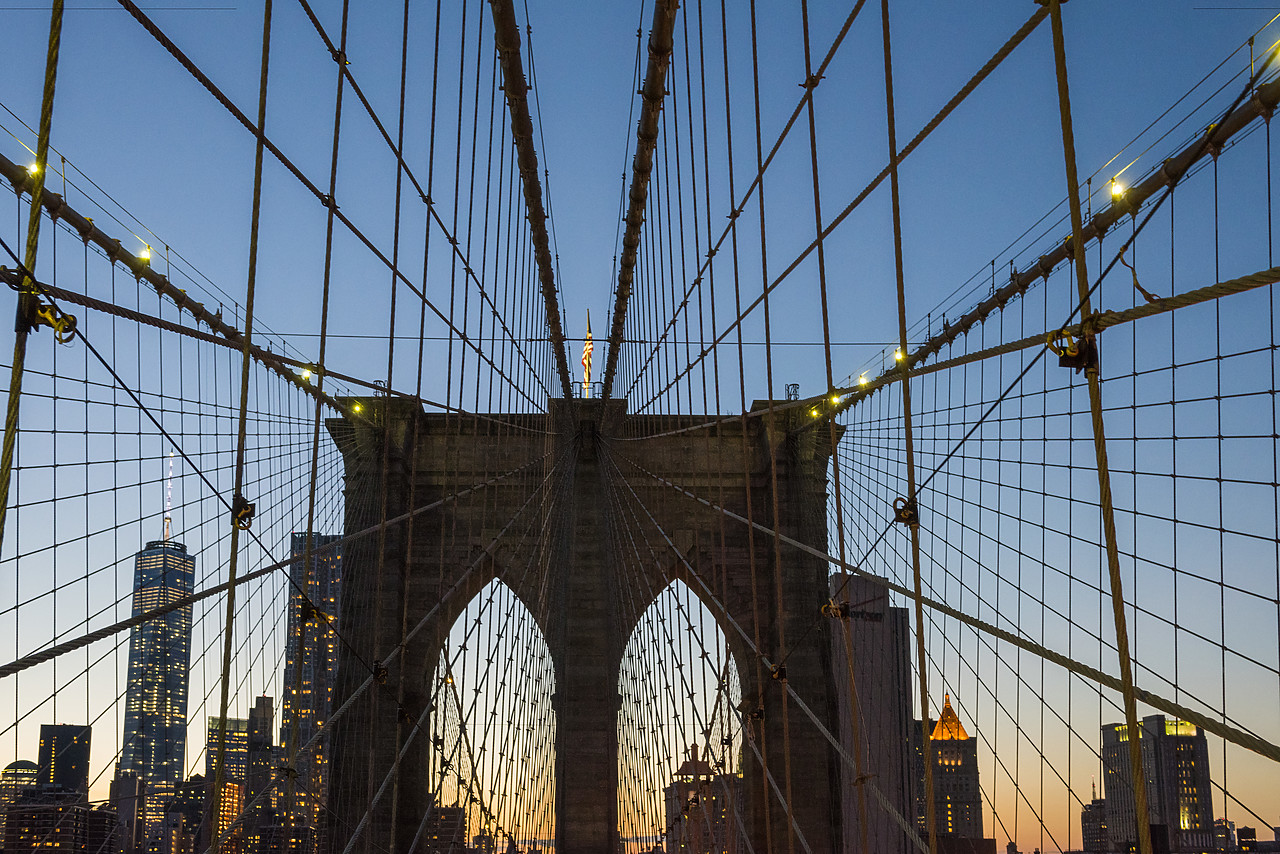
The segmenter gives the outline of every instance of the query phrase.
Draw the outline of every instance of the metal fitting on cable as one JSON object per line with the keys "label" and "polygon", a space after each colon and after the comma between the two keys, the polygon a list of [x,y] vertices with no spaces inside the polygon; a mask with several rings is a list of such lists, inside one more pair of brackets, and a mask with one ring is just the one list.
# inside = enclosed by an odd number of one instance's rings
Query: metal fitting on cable
{"label": "metal fitting on cable", "polygon": [[894,500],[893,506],[894,510],[894,521],[898,523],[906,525],[910,527],[918,525],[919,521],[919,516],[917,504],[914,500],[909,500],[904,497],[899,497]]}
{"label": "metal fitting on cable", "polygon": [[255,504],[248,501],[240,493],[236,493],[232,502],[231,512],[233,525],[240,530],[248,530],[251,526],[255,513],[256,508]]}
{"label": "metal fitting on cable", "polygon": [[830,599],[822,606],[821,611],[823,615],[831,618],[844,620],[849,618],[849,606],[848,602],[841,602],[837,603],[834,599]]}

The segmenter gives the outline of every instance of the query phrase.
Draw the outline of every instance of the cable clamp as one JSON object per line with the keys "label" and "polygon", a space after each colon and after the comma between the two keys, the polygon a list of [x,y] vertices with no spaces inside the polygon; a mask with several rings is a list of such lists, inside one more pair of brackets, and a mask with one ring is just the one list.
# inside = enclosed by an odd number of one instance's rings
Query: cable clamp
{"label": "cable clamp", "polygon": [[372,670],[372,676],[377,683],[385,685],[388,677],[388,671],[385,665],[375,660]]}
{"label": "cable clamp", "polygon": [[798,84],[801,88],[808,90],[812,90],[816,88],[820,81],[824,79],[824,75],[814,73],[810,73],[802,83]]}
{"label": "cable clamp", "polygon": [[845,620],[849,619],[849,606],[848,602],[842,602],[838,603],[833,599],[828,599],[827,603],[822,606],[821,611],[823,615],[831,618]]}
{"label": "cable clamp", "polygon": [[1047,347],[1059,357],[1059,367],[1073,367],[1077,373],[1086,370],[1097,370],[1098,358],[1096,344],[1092,335],[1085,335],[1077,339],[1063,328],[1049,334],[1046,340]]}
{"label": "cable clamp", "polygon": [[414,723],[414,719],[403,705],[398,705],[398,713],[400,722],[406,726],[412,726]]}
{"label": "cable clamp", "polygon": [[296,780],[299,775],[296,767],[284,765],[281,765],[279,769],[282,775],[283,776],[291,780]]}
{"label": "cable clamp", "polygon": [[248,530],[251,526],[255,514],[256,504],[247,501],[241,493],[236,493],[232,502],[231,512],[233,525],[240,530]]}
{"label": "cable clamp", "polygon": [[77,322],[75,316],[63,312],[57,307],[48,303],[37,303],[34,310],[32,327],[47,326],[52,329],[56,341],[60,344],[68,344],[73,339]]}
{"label": "cable clamp", "polygon": [[911,527],[918,525],[919,521],[919,517],[918,508],[916,502],[900,496],[894,500],[893,504],[894,514],[894,521]]}
{"label": "cable clamp", "polygon": [[787,681],[787,674],[786,665],[781,664],[771,666],[770,672],[771,678],[784,683]]}

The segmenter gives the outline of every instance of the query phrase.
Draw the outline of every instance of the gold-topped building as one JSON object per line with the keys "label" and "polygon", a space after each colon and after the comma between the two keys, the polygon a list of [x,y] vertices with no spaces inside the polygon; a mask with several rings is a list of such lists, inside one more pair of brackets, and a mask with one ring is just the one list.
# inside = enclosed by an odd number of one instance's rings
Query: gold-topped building
{"label": "gold-topped building", "polygon": [[969,735],[954,709],[949,694],[944,696],[944,705],[939,719],[928,729],[919,722],[914,754],[917,818],[922,837],[927,833],[927,828],[922,738],[918,735],[928,730],[933,762],[933,787],[936,827],[940,844],[939,850],[994,850],[994,840],[984,840],[982,803],[977,755],[977,738]]}

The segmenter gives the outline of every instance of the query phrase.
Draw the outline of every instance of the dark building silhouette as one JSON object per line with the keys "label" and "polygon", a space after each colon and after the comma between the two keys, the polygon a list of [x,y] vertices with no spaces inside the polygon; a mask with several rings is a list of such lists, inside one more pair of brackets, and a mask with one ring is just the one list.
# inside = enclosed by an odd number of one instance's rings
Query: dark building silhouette
{"label": "dark building silhouette", "polygon": [[1093,796],[1091,802],[1085,805],[1081,813],[1082,850],[1088,854],[1105,854],[1112,850],[1107,822],[1106,803],[1105,799],[1097,798],[1096,783],[1093,788]]}
{"label": "dark building silhouette", "polygon": [[338,658],[337,639],[334,629],[338,620],[343,569],[343,549],[336,544],[342,535],[313,534],[310,539],[311,559],[307,563],[308,539],[306,533],[291,534],[290,592],[286,657],[282,686],[280,745],[286,764],[292,748],[297,776],[290,803],[288,787],[280,792],[280,811],[290,837],[289,849],[297,854],[313,854],[324,847],[323,831],[328,785],[328,739],[324,736],[302,756],[297,753],[318,734],[330,711]]}
{"label": "dark building silhouette", "polygon": [[665,791],[666,847],[667,854],[737,854],[746,850],[741,838],[743,800],[742,779],[739,775],[716,772],[700,755],[695,744],[690,750],[690,756],[680,766]]}
{"label": "dark building silhouette", "polygon": [[[1143,718],[1139,732],[1153,845],[1166,845],[1169,853],[1212,851],[1214,829],[1207,743],[1204,733],[1194,724],[1154,715]],[[1114,851],[1125,852],[1137,849],[1137,816],[1133,791],[1128,728],[1123,724],[1107,724],[1102,727],[1102,756],[1105,773],[1105,792],[1108,828]]]}
{"label": "dark building silhouette", "polygon": [[[117,777],[130,772],[146,783],[139,810],[144,850],[157,851],[161,848],[160,825],[169,802],[186,773],[184,767],[187,725],[188,673],[190,660],[191,610],[189,604],[130,629],[128,676],[121,752],[116,771]],[[163,541],[151,541],[136,555],[132,610],[133,617],[191,594],[193,587],[194,557],[188,554],[185,545],[170,539],[171,520],[166,510]]]}
{"label": "dark building silhouette", "polygon": [[2,846],[5,823],[5,814],[8,806],[12,803],[26,790],[35,788],[38,784],[39,774],[39,767],[37,763],[26,760],[18,760],[9,764],[0,775],[0,846]]}
{"label": "dark building silhouette", "polygon": [[468,831],[465,807],[457,806],[441,806],[432,804],[423,826],[420,850],[427,854],[461,854],[466,850]]}
{"label": "dark building silhouette", "polygon": [[91,731],[90,726],[45,724],[41,726],[38,764],[39,768],[38,785],[43,789],[51,787],[70,792],[76,792],[86,798],[88,790]]}
{"label": "dark building silhouette", "polygon": [[142,819],[146,785],[145,781],[133,772],[118,772],[110,787],[109,798],[117,817],[119,828],[116,838],[120,854],[132,854],[145,849],[144,825]]}
{"label": "dark building silhouette", "polygon": [[[856,769],[841,761],[839,768],[843,851],[873,851],[885,854],[901,854],[917,850],[902,825],[915,826],[915,806],[909,755],[905,747],[911,742],[912,702],[909,620],[907,609],[891,607],[887,589],[859,576],[839,573],[829,578],[830,594],[839,611],[841,624],[832,631],[832,675],[839,722],[839,737],[843,749],[858,764]],[[867,789],[874,785],[880,797]],[[864,836],[863,815],[867,816]],[[883,803],[887,802],[896,816]]]}

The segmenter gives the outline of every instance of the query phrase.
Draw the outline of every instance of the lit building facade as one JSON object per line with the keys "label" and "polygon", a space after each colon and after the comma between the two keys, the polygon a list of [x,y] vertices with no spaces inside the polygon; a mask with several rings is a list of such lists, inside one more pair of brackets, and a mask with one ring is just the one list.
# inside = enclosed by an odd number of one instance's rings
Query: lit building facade
{"label": "lit building facade", "polygon": [[[290,592],[286,659],[282,683],[281,730],[280,742],[286,763],[293,747],[299,750],[320,731],[330,712],[338,657],[336,626],[339,615],[343,560],[340,535],[313,534],[310,539],[311,562],[307,563],[308,538],[305,533],[293,533],[291,540]],[[328,741],[323,736],[306,754],[295,759],[297,774],[292,802],[281,805],[289,832],[291,850],[300,854],[312,854],[323,849],[328,779]],[[292,745],[295,725],[297,744]]]}
{"label": "lit building facade", "polygon": [[[1170,852],[1198,852],[1212,850],[1214,829],[1208,749],[1204,732],[1192,724],[1154,715],[1143,718],[1139,730],[1149,812],[1148,819],[1155,835],[1167,838]],[[1128,729],[1124,724],[1109,724],[1102,727],[1102,756],[1104,768],[1108,827],[1114,850],[1121,852],[1137,849],[1137,816],[1133,791]]]}
{"label": "lit building facade", "polygon": [[[156,852],[162,845],[162,823],[166,809],[185,773],[188,686],[191,634],[191,608],[188,604],[135,627],[130,632],[126,701],[121,752],[116,774],[132,773],[145,783],[145,793],[139,812],[144,849]],[[193,592],[194,560],[183,544],[168,538],[169,518],[165,518],[165,540],[147,542],[146,548],[136,554],[132,614],[136,617],[152,609],[171,604]]]}
{"label": "lit building facade", "polygon": [[[959,850],[994,850],[994,840],[984,840],[979,768],[977,760],[977,739],[967,733],[946,695],[940,717],[929,732],[928,738],[932,754],[932,775],[936,828],[942,848]],[[922,838],[927,838],[926,790],[924,768],[924,734],[927,728],[917,720],[913,741],[913,759],[916,790],[916,817]],[[951,844],[949,840],[964,840],[968,845]]]}

